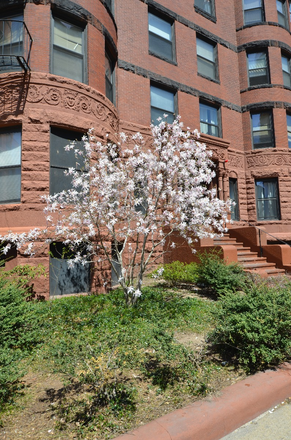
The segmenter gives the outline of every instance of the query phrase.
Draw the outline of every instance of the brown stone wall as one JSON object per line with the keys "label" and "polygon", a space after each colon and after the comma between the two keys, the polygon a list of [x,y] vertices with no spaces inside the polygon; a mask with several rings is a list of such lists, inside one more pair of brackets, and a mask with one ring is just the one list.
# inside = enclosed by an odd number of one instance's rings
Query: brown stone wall
{"label": "brown stone wall", "polygon": [[[31,226],[44,226],[43,207],[39,197],[49,191],[49,153],[50,127],[54,126],[86,132],[89,127],[94,126],[97,135],[102,141],[108,132],[112,138],[120,128],[128,133],[140,131],[147,136],[150,119],[150,82],[172,89],[177,94],[177,110],[186,126],[192,129],[200,127],[199,100],[214,104],[220,109],[222,138],[204,135],[201,139],[214,151],[213,158],[216,165],[219,198],[227,199],[229,192],[229,178],[237,178],[240,220],[232,226],[242,226],[248,222],[264,225],[267,231],[279,234],[281,238],[291,237],[291,211],[289,200],[291,188],[291,158],[288,146],[286,112],[291,110],[291,89],[284,87],[281,62],[281,53],[291,56],[291,36],[289,31],[278,25],[276,2],[264,1],[265,11],[265,23],[244,26],[243,20],[242,1],[231,0],[215,1],[215,17],[209,17],[194,7],[194,0],[115,0],[114,15],[109,12],[103,0],[27,0],[24,9],[24,19],[33,38],[33,43],[30,64],[32,74],[10,73],[0,73],[0,128],[15,125],[22,127],[22,164],[21,203],[0,205],[0,234],[10,229],[26,232]],[[86,28],[87,40],[87,85],[50,74],[50,60],[51,18],[52,14],[75,21]],[[149,53],[148,24],[148,13],[149,7],[173,21],[176,58],[173,62],[168,62]],[[277,177],[279,185],[281,220],[257,222],[255,190],[255,178]],[[253,150],[250,112],[260,110],[271,110],[273,116],[275,149]],[[196,36],[209,39],[217,48],[218,79],[213,81],[203,77],[197,72]],[[267,50],[271,84],[249,88],[247,64],[247,50]],[[105,47],[109,48],[111,53],[117,59],[116,76],[116,107],[105,96]],[[13,15],[17,3],[9,0],[1,0],[0,13]],[[102,278],[102,273],[109,274],[108,268],[101,268],[96,279]],[[23,256],[19,256],[17,261],[24,261]]]}

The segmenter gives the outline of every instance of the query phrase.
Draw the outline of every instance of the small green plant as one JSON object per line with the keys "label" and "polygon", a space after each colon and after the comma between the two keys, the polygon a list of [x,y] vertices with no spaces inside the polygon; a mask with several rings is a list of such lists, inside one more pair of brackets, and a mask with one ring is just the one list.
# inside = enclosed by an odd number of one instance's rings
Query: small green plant
{"label": "small green plant", "polygon": [[210,341],[215,344],[219,350],[233,357],[250,372],[263,369],[267,367],[276,365],[290,358],[291,352],[291,285],[290,283],[283,287],[268,287],[265,282],[260,285],[254,285],[244,294],[228,292],[221,298],[220,303],[215,313],[217,324],[215,329],[210,337]]}
{"label": "small green plant", "polygon": [[230,264],[228,265],[222,260],[219,252],[214,251],[212,252],[206,252],[198,254],[198,257],[200,261],[198,268],[199,283],[203,284],[212,290],[218,297],[228,292],[235,292],[239,290],[245,290],[250,283],[249,280],[242,267],[237,264]]}
{"label": "small green plant", "polygon": [[19,265],[10,270],[0,269],[0,283],[2,280],[5,284],[8,282],[23,290],[23,294],[27,297],[32,297],[34,293],[33,290],[33,285],[32,281],[36,278],[38,278],[45,275],[45,269],[43,265],[32,266],[27,264],[25,265]]}
{"label": "small green plant", "polygon": [[24,291],[15,285],[3,279],[0,279],[0,406],[12,399],[18,386],[18,380],[22,375],[19,366],[20,361],[37,342],[37,333],[36,318],[32,313],[30,303],[25,302]]}
{"label": "small green plant", "polygon": [[172,286],[176,285],[180,283],[186,283],[195,284],[198,279],[198,264],[194,263],[187,264],[179,261],[174,261],[174,262],[167,264],[153,272],[153,277],[161,277],[168,282]]}

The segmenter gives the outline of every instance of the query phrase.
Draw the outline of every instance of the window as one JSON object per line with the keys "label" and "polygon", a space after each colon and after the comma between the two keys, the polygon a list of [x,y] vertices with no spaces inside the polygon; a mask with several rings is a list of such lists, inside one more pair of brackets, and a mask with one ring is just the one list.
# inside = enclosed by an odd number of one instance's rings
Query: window
{"label": "window", "polygon": [[52,36],[53,34],[52,55],[52,73],[58,75],[76,80],[80,82],[85,82],[84,41],[84,30],[80,27],[58,18],[53,18],[53,29]]}
{"label": "window", "polygon": [[150,91],[151,97],[151,122],[156,123],[158,118],[163,118],[165,113],[168,115],[167,122],[171,123],[174,119],[175,109],[175,96],[173,92],[151,85]]}
{"label": "window", "polygon": [[267,51],[262,51],[260,52],[253,52],[247,54],[248,61],[248,65],[249,85],[253,86],[261,84],[269,84],[269,71],[268,66]]}
{"label": "window", "polygon": [[82,138],[81,134],[76,132],[54,127],[51,127],[50,146],[50,194],[52,195],[71,188],[71,176],[65,176],[64,171],[71,167],[81,170],[83,165],[82,158],[80,158],[78,164],[73,150],[65,151],[65,146],[75,139],[77,148],[82,148],[82,142],[80,142]]}
{"label": "window", "polygon": [[235,202],[235,206],[232,206],[231,211],[231,219],[235,221],[238,221],[239,219],[239,207],[238,194],[238,190],[237,179],[235,178],[229,178],[229,196],[232,201]]}
{"label": "window", "polygon": [[105,0],[105,4],[109,10],[110,10],[113,15],[114,13],[114,0]]}
{"label": "window", "polygon": [[282,55],[282,63],[283,79],[284,86],[291,87],[291,83],[290,66],[290,58]]}
{"label": "window", "polygon": [[291,148],[291,114],[287,114],[287,125],[288,141],[288,147]]}
{"label": "window", "polygon": [[274,137],[273,128],[272,113],[269,111],[264,111],[266,112],[254,113],[251,115],[252,123],[252,129],[253,147],[254,149],[263,148],[274,148]]}
{"label": "window", "polygon": [[247,25],[255,23],[263,22],[264,21],[264,17],[263,4],[262,5],[263,0],[243,0],[244,16],[244,24]]}
{"label": "window", "polygon": [[195,0],[195,6],[208,14],[212,16],[216,15],[215,14],[214,7],[214,0]]}
{"label": "window", "polygon": [[[50,245],[50,267],[49,276],[50,296],[85,292],[90,292],[90,265],[88,264],[83,265],[82,262],[75,263],[71,269],[68,265],[68,259],[72,259],[74,257],[74,253],[67,248],[62,242],[55,242]],[[82,249],[79,250],[82,254]]]}
{"label": "window", "polygon": [[15,56],[23,56],[23,14],[18,14],[20,15],[11,16],[4,19],[0,20],[0,55],[12,55],[10,63],[1,60],[0,67],[0,71],[22,70]]}
{"label": "window", "polygon": [[161,18],[149,12],[148,17],[149,41],[149,51],[154,54],[165,59],[172,60],[174,59],[173,48],[173,40],[172,23]]}
{"label": "window", "polygon": [[105,58],[105,80],[106,92],[106,96],[110,101],[114,103],[115,101],[115,74],[114,70],[115,64],[112,59],[106,51]]}
{"label": "window", "polygon": [[20,128],[14,128],[10,127],[10,128],[0,130],[0,204],[20,202],[21,194],[21,132]]}
{"label": "window", "polygon": [[278,19],[278,23],[287,28],[288,28],[288,14],[286,0],[276,0],[277,9]]}
{"label": "window", "polygon": [[277,179],[258,179],[255,181],[256,193],[257,215],[257,220],[280,220],[279,202],[278,193],[278,184]]}
{"label": "window", "polygon": [[202,103],[200,103],[200,129],[201,133],[207,134],[218,137],[221,135],[220,132],[219,114],[219,110],[215,107]]}
{"label": "window", "polygon": [[198,73],[209,78],[213,79],[217,79],[217,50],[216,46],[197,37],[196,41],[197,43],[197,65]]}
{"label": "window", "polygon": [[111,277],[111,285],[112,287],[118,285],[120,281],[119,281],[121,277],[122,276],[121,265],[118,259],[118,252],[120,253],[123,249],[123,243],[118,243],[115,245],[113,241],[111,244],[111,256],[112,260]]}

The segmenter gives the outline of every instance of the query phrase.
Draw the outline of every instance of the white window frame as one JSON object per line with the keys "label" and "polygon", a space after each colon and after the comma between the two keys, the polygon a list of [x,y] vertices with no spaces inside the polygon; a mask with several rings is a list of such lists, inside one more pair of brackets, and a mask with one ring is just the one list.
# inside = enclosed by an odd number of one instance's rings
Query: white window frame
{"label": "white window frame", "polygon": [[204,77],[214,80],[218,80],[218,73],[217,50],[217,46],[216,44],[206,40],[197,35],[196,39],[197,61],[197,70],[198,74]]}
{"label": "white window frame", "polygon": [[[51,39],[52,37],[51,46],[51,67],[50,69],[51,73],[75,80],[79,82],[86,83],[87,81],[87,58],[86,54],[87,50],[86,45],[86,29],[78,24],[73,23],[59,17],[52,16]],[[55,23],[60,23],[64,25],[64,27],[73,27],[80,32],[81,38],[81,44],[77,42],[76,43],[71,40],[67,39],[68,44],[72,42],[72,49],[63,46],[56,43],[56,34],[55,32],[56,28]],[[66,56],[68,56],[70,60],[80,60],[81,64],[80,75],[75,74],[76,69],[71,69],[63,75],[62,69],[55,64],[55,55],[59,54],[61,59],[62,52]],[[78,45],[81,45],[81,50],[82,51],[78,51]],[[64,63],[66,61],[64,58]]]}
{"label": "white window frame", "polygon": [[148,22],[149,44],[149,53],[156,56],[161,58],[166,61],[175,61],[174,34],[174,23],[171,21],[157,14],[150,10],[148,13]]}
{"label": "white window frame", "polygon": [[[21,140],[22,136],[21,127],[18,126],[14,127],[0,128],[0,204],[20,203],[21,199]],[[10,136],[11,143],[7,145]],[[12,133],[16,136],[11,137]]]}
{"label": "white window frame", "polygon": [[158,86],[152,83],[150,87],[151,103],[151,123],[158,124],[157,118],[164,118],[164,114],[168,114],[167,121],[171,123],[174,120],[176,112],[176,99],[175,92],[171,90]]}

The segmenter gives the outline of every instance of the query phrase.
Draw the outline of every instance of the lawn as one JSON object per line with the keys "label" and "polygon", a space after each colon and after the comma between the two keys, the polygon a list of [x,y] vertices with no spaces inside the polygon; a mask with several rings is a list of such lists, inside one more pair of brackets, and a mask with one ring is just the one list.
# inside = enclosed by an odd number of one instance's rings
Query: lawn
{"label": "lawn", "polygon": [[[27,355],[22,354],[20,366],[27,371],[22,381],[22,388],[12,395],[14,403],[4,407],[2,434],[14,431],[13,440],[28,438],[34,428],[34,439],[51,438],[109,439],[217,390],[231,382],[236,381],[242,373],[222,364],[222,360],[206,352],[205,336],[214,326],[213,310],[219,305],[217,301],[183,290],[167,289],[160,286],[153,286],[145,289],[138,306],[134,308],[125,307],[122,291],[117,290],[107,295],[71,297],[57,299],[47,302],[27,303],[28,313],[34,317],[34,347]],[[36,427],[33,422],[36,411],[39,411]]]}
{"label": "lawn", "polygon": [[[257,276],[247,274],[237,265],[225,265],[216,255],[204,256],[203,265],[187,267],[177,261],[165,268],[164,277],[168,284],[155,283],[144,288],[139,302],[133,307],[126,307],[122,291],[117,289],[105,295],[71,296],[44,302],[27,302],[16,278],[9,281],[0,278],[0,400],[1,412],[0,439],[7,440],[85,439],[90,440],[109,439],[203,397],[212,395],[250,373],[272,367],[291,359],[291,284],[289,276],[263,280]],[[198,289],[193,280],[205,287]]]}

